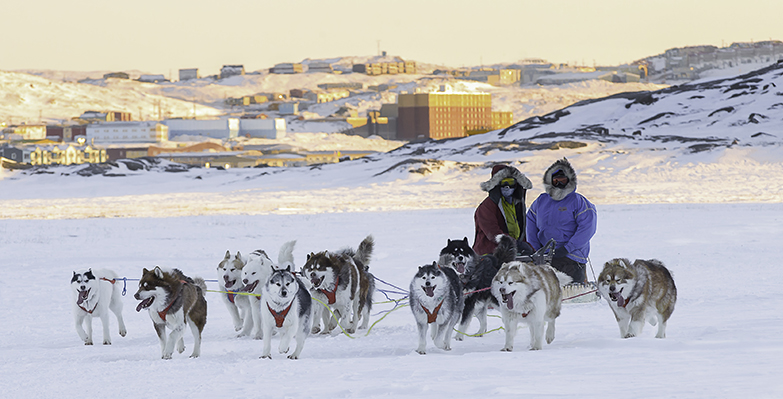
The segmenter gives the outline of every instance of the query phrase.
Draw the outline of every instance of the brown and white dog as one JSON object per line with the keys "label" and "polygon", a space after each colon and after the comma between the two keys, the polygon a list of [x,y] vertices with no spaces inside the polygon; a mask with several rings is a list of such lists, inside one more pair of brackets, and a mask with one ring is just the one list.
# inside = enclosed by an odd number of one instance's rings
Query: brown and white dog
{"label": "brown and white dog", "polygon": [[[201,336],[206,323],[207,311],[207,304],[204,294],[206,287],[205,281],[201,277],[191,278],[186,276],[178,269],[165,270],[157,266],[151,270],[144,269],[139,284],[139,288],[134,297],[141,301],[136,308],[137,312],[147,308],[160,342],[162,359],[171,359],[175,343],[180,354],[185,348],[183,336],[186,324],[190,326],[194,339],[194,346],[191,358],[200,356]],[[171,330],[170,335],[166,335],[166,328]]]}
{"label": "brown and white dog", "polygon": [[667,322],[673,312],[677,293],[675,284],[670,272],[660,261],[654,259],[648,260],[637,259],[632,264],[628,259],[616,258],[606,263],[598,278],[598,285],[599,291],[606,300],[614,314],[620,330],[621,338],[628,338],[638,336],[642,332],[645,321],[658,326],[656,338],[665,338]]}
{"label": "brown and white dog", "polygon": [[[548,345],[555,339],[555,320],[560,315],[562,296],[561,283],[553,268],[548,265],[537,265],[531,262],[512,261],[504,263],[493,279],[491,291],[499,303],[505,331],[505,345],[502,351],[512,351],[518,323],[522,322],[527,324],[530,332],[530,350],[540,350],[543,346],[544,334]],[[546,324],[546,335],[544,330]]]}
{"label": "brown and white dog", "polygon": [[[363,240],[356,251],[349,248],[335,252],[325,251],[309,254],[301,273],[311,283],[310,292],[313,297],[328,307],[316,305],[314,311],[312,334],[320,333],[329,334],[338,324],[349,333],[355,332],[359,321],[363,322],[359,328],[367,328],[374,290],[374,278],[368,268],[374,245],[374,238],[370,235]],[[322,331],[319,326],[322,319],[324,327]],[[331,316],[329,309],[334,313],[335,317]]]}

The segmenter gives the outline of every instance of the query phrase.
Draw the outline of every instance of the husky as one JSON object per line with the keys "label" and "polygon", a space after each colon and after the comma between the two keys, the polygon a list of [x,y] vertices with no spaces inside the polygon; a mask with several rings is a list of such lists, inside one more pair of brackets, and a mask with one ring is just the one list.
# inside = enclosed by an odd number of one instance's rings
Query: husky
{"label": "husky", "polygon": [[[191,358],[200,357],[201,337],[207,319],[207,304],[204,294],[206,287],[205,281],[199,277],[191,278],[186,276],[178,269],[165,270],[157,266],[152,270],[143,269],[142,276],[139,282],[139,288],[134,297],[141,301],[136,308],[137,312],[147,308],[160,342],[162,359],[171,359],[175,343],[180,354],[185,348],[183,336],[186,324],[190,326],[194,339],[194,346]],[[172,330],[167,338],[166,327]]]}
{"label": "husky", "polygon": [[[273,272],[273,268],[275,264],[263,250],[256,250],[249,255],[247,261],[242,270],[242,282],[245,286],[242,291],[249,293],[248,297],[250,310],[250,315],[245,317],[250,317],[252,322],[252,331],[250,334],[253,339],[263,339],[263,330],[261,322],[260,303],[264,285]],[[293,251],[296,241],[285,242],[281,247],[278,254],[278,267],[294,267]],[[248,333],[243,328],[243,333]]]}
{"label": "husky", "polygon": [[[504,263],[493,279],[491,287],[492,294],[500,304],[500,308],[505,331],[505,345],[501,351],[512,351],[518,323],[522,322],[527,324],[530,332],[530,350],[542,350],[544,334],[549,345],[555,338],[555,320],[560,314],[562,297],[561,286],[568,277],[563,275],[564,280],[560,280],[552,267],[546,264],[538,265],[532,262],[513,261]],[[546,323],[546,332],[543,330]]]}
{"label": "husky", "polygon": [[447,245],[440,251],[438,263],[441,266],[445,266],[453,268],[458,274],[462,278],[466,272],[467,268],[475,263],[477,256],[475,252],[469,244],[466,236],[461,240],[455,240],[447,239]]}
{"label": "husky", "polygon": [[[313,297],[327,306],[315,306],[312,333],[330,334],[338,324],[349,333],[354,333],[360,320],[362,329],[367,328],[374,290],[374,277],[369,271],[369,263],[374,245],[374,238],[369,234],[360,244],[356,251],[349,248],[334,252],[326,251],[308,254],[306,262],[302,269],[302,275],[310,281],[310,292]],[[323,320],[323,329],[319,326]]]}
{"label": "husky", "polygon": [[224,257],[219,263],[217,267],[217,279],[220,291],[224,292],[221,297],[227,308],[232,318],[234,327],[236,331],[240,332],[239,336],[248,335],[252,329],[253,325],[253,321],[250,311],[250,300],[247,295],[238,294],[243,291],[244,287],[242,283],[242,272],[245,262],[240,252],[233,256],[228,250]]}
{"label": "husky", "polygon": [[292,271],[292,265],[282,269],[275,269],[263,287],[263,293],[261,299],[261,311],[263,330],[263,350],[261,358],[271,358],[271,340],[273,329],[282,331],[279,347],[279,354],[288,353],[291,339],[295,337],[296,347],[293,353],[287,357],[291,359],[298,359],[303,348],[305,339],[310,332],[312,321],[312,301],[308,290],[301,280]]}
{"label": "husky", "polygon": [[92,318],[100,317],[103,328],[103,345],[111,345],[111,340],[109,329],[109,311],[114,313],[118,322],[120,336],[125,337],[127,332],[122,315],[122,306],[120,290],[115,284],[116,275],[113,271],[105,269],[87,270],[73,273],[71,284],[73,295],[73,314],[77,334],[86,345],[93,345],[92,332]]}
{"label": "husky", "polygon": [[498,244],[493,253],[473,258],[474,261],[467,263],[466,272],[462,278],[463,287],[465,292],[465,303],[461,317],[459,329],[460,334],[456,335],[455,339],[461,341],[464,337],[473,317],[478,318],[480,326],[476,335],[480,336],[487,332],[487,312],[490,305],[498,306],[498,302],[490,291],[493,278],[503,263],[515,260],[517,249],[516,241],[508,235],[500,234],[495,239]]}
{"label": "husky", "polygon": [[626,258],[617,258],[605,263],[604,267],[598,278],[598,287],[601,294],[606,300],[614,314],[620,330],[621,338],[629,338],[641,335],[644,325],[647,320],[652,326],[659,325],[655,338],[665,338],[667,322],[674,310],[677,293],[674,281],[670,272],[660,261],[654,259],[648,260],[637,259],[632,263]]}
{"label": "husky", "polygon": [[430,333],[435,346],[446,351],[451,349],[450,344],[452,331],[463,313],[464,301],[462,285],[456,272],[451,267],[440,267],[434,261],[432,265],[420,266],[409,287],[409,304],[417,324],[419,336],[419,342],[416,351],[420,354],[426,354],[426,338],[428,327],[432,325]]}

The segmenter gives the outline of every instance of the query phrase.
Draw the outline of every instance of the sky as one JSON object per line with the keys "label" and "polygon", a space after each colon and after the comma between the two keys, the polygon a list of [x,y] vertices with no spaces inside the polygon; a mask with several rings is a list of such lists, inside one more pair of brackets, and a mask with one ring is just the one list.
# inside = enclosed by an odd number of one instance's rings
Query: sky
{"label": "sky", "polygon": [[428,0],[369,1],[365,0],[238,1],[219,3],[196,0],[139,0],[134,2],[110,1],[5,0],[3,27],[4,31],[17,33],[0,41],[0,70],[46,69],[68,71],[129,70],[176,75],[179,68],[199,68],[203,75],[218,73],[223,64],[243,64],[248,72],[268,68],[277,63],[348,56],[370,56],[382,51],[415,61],[454,67],[510,62],[526,58],[542,58],[551,62],[590,65],[618,65],[663,52],[670,48],[692,45],[728,45],[734,42],[783,39],[778,17],[783,14],[783,2],[772,0],[746,0],[741,3],[725,0],[656,0],[635,3],[625,0],[550,0],[546,1],[504,0],[485,2],[461,0],[440,1]]}

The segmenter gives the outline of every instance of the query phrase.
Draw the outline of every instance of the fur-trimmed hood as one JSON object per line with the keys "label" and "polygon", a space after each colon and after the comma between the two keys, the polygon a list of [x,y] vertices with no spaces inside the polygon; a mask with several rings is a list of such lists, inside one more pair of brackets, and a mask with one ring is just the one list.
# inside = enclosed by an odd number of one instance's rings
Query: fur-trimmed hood
{"label": "fur-trimmed hood", "polygon": [[497,170],[488,181],[482,182],[480,185],[481,189],[488,192],[494,188],[500,185],[502,180],[510,177],[515,179],[517,183],[524,189],[532,189],[532,184],[528,178],[521,172],[513,166],[505,165],[497,165],[493,168],[493,172],[497,167]]}
{"label": "fur-trimmed hood", "polygon": [[[545,192],[555,201],[560,201],[568,195],[576,190],[577,184],[577,178],[576,173],[566,158],[564,158],[553,163],[545,172],[543,178],[543,183],[545,188]],[[557,188],[552,185],[552,175],[559,170],[562,170],[569,180],[568,184],[563,188]]]}

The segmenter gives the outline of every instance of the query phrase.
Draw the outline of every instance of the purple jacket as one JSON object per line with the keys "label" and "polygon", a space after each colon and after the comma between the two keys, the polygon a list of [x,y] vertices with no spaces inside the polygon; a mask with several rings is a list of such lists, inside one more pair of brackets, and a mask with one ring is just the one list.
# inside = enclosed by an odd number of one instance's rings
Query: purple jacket
{"label": "purple jacket", "polygon": [[[589,255],[590,245],[590,240],[596,232],[597,222],[597,212],[595,206],[583,196],[575,192],[576,186],[576,175],[567,160],[563,159],[556,162],[547,170],[544,176],[544,185],[547,193],[542,193],[533,203],[527,213],[527,240],[537,251],[553,237],[557,243],[557,247],[565,246],[569,258],[580,263],[586,263]],[[558,170],[563,170],[570,180],[566,188],[556,188],[551,185],[551,176]]]}

